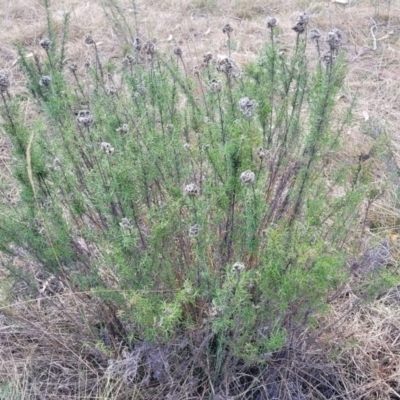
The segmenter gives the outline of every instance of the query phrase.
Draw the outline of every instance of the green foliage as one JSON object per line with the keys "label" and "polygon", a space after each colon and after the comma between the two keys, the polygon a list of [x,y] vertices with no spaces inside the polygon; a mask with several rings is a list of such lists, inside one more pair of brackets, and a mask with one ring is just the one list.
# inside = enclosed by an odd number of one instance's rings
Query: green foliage
{"label": "green foliage", "polygon": [[[344,59],[339,55],[334,64],[327,67],[306,57],[306,40],[299,36],[291,55],[282,55],[274,42],[266,44],[257,62],[247,65],[243,74],[231,59],[217,60],[218,70],[208,64],[194,77],[187,76],[186,65],[151,49],[152,41],[146,42],[122,64],[101,64],[96,45],[92,44],[96,61],[85,81],[76,70],[69,71],[63,63],[66,41],[65,34],[59,45],[51,30],[52,46],[44,60],[29,61],[20,48],[21,64],[28,80],[28,97],[3,98],[2,112],[5,130],[13,140],[16,159],[15,178],[22,190],[18,207],[1,207],[0,232],[2,250],[12,253],[19,249],[27,260],[39,266],[45,274],[56,275],[74,290],[88,292],[117,307],[119,318],[134,328],[128,335],[156,341],[166,341],[178,334],[206,326],[219,338],[219,345],[248,360],[283,347],[292,329],[307,323],[310,314],[323,308],[329,293],[348,279],[345,245],[351,246],[351,232],[357,220],[358,206],[365,196],[366,182],[360,178],[350,182],[347,178],[358,165],[336,158],[341,146],[341,134],[348,116],[338,120],[335,112],[335,99],[342,86],[346,71]],[[26,121],[23,113],[28,109],[35,117]],[[51,76],[50,84],[43,84],[43,75]]]}

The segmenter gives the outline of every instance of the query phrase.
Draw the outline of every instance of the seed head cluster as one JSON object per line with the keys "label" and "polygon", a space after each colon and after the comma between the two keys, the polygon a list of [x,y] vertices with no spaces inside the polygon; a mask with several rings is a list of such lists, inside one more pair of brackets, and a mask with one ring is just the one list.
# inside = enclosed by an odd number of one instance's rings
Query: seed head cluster
{"label": "seed head cluster", "polygon": [[92,36],[90,34],[86,34],[84,38],[84,40],[85,44],[90,45],[96,44],[95,43]]}
{"label": "seed head cluster", "polygon": [[50,39],[46,38],[42,39],[39,43],[42,48],[47,51],[49,51],[51,47],[52,41]]}
{"label": "seed head cluster", "polygon": [[211,81],[209,87],[211,91],[211,92],[216,93],[220,93],[222,89],[222,82],[220,80],[214,79],[212,80]]}
{"label": "seed head cluster", "polygon": [[329,47],[332,52],[337,52],[340,47],[341,47],[342,43],[342,33],[340,29],[335,28],[328,32],[328,33],[326,41],[328,43]]}
{"label": "seed head cluster", "polygon": [[252,100],[247,97],[246,97],[239,99],[239,108],[243,115],[248,118],[252,116],[253,112],[258,106],[258,104],[254,99]]}
{"label": "seed head cluster", "polygon": [[176,56],[178,57],[182,57],[183,53],[181,47],[177,45],[178,46],[175,46],[173,51]]}
{"label": "seed head cluster", "polygon": [[298,17],[298,19],[296,23],[292,28],[296,33],[300,34],[304,33],[308,24],[309,20],[309,17],[305,12]]}
{"label": "seed head cluster", "polygon": [[0,70],[0,92],[6,92],[10,86],[10,81],[9,76],[7,72],[3,70]]}
{"label": "seed head cluster", "polygon": [[246,185],[254,182],[255,180],[255,174],[251,170],[247,170],[243,172],[242,172],[240,176],[240,180],[242,184]]}
{"label": "seed head cluster", "polygon": [[266,25],[268,29],[273,29],[276,25],[277,22],[275,18],[270,16],[269,15],[266,19]]}
{"label": "seed head cluster", "polygon": [[237,66],[235,62],[232,58],[226,57],[225,57],[218,61],[217,66],[217,70],[226,74],[227,76],[232,77],[239,77],[240,75],[240,71]]}
{"label": "seed head cluster", "polygon": [[101,148],[107,155],[111,155],[113,154],[115,149],[114,148],[110,143],[106,142],[102,142],[101,144]]}
{"label": "seed head cluster", "polygon": [[187,195],[191,196],[195,196],[199,194],[199,188],[195,183],[191,183],[187,185],[186,185],[184,189],[184,191]]}
{"label": "seed head cluster", "polygon": [[130,66],[134,65],[135,61],[134,57],[132,55],[128,54],[123,58],[122,63],[125,66]]}
{"label": "seed head cluster", "polygon": [[132,229],[132,225],[131,221],[127,218],[122,218],[121,222],[119,224],[121,228],[125,230],[129,230]]}
{"label": "seed head cluster", "polygon": [[51,83],[51,77],[46,75],[45,76],[41,76],[40,80],[39,81],[40,86],[47,87],[49,87]]}
{"label": "seed head cluster", "polygon": [[208,67],[213,58],[212,54],[211,52],[207,52],[207,53],[203,55],[203,64]]}
{"label": "seed head cluster", "polygon": [[243,263],[239,262],[235,262],[232,267],[231,270],[232,273],[239,273],[245,269],[245,265]]}
{"label": "seed head cluster", "polygon": [[129,130],[129,128],[128,124],[124,124],[115,130],[117,131],[117,132],[121,134],[127,134]]}
{"label": "seed head cluster", "polygon": [[86,127],[89,127],[93,122],[93,114],[88,110],[81,110],[79,111],[76,119],[78,123]]}
{"label": "seed head cluster", "polygon": [[310,34],[309,35],[311,40],[315,41],[319,40],[319,39],[321,36],[321,34],[319,30],[314,28],[310,30]]}
{"label": "seed head cluster", "polygon": [[223,33],[227,34],[229,37],[230,35],[233,31],[233,30],[232,26],[228,23],[224,25],[223,30],[222,28]]}
{"label": "seed head cluster", "polygon": [[189,236],[192,237],[197,237],[199,234],[201,230],[201,228],[199,224],[195,224],[191,226],[190,225],[189,232]]}

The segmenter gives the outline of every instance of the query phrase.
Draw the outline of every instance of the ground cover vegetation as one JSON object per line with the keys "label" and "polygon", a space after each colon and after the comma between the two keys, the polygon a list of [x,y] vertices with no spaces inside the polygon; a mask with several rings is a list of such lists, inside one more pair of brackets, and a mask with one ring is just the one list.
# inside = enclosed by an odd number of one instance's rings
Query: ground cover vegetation
{"label": "ground cover vegetation", "polygon": [[[254,61],[241,65],[233,58],[234,24],[220,26],[227,47],[224,57],[206,51],[194,67],[179,43],[161,49],[156,40],[142,33],[135,6],[131,22],[115,2],[104,7],[112,27],[120,39],[121,57],[104,60],[96,36],[87,33],[82,39],[92,58],[83,67],[65,58],[68,52],[69,14],[56,27],[48,2],[46,34],[35,44],[44,54],[29,56],[20,44],[18,48],[20,70],[26,81],[26,90],[15,96],[10,92],[10,76],[4,69],[0,75],[2,127],[12,143],[12,180],[19,191],[18,202],[11,201],[4,192],[0,216],[0,248],[7,277],[3,284],[4,348],[14,355],[14,381],[8,376],[2,387],[4,398],[68,398],[163,399],[168,398],[319,399],[368,398],[356,391],[353,378],[321,351],[320,340],[364,301],[373,299],[396,282],[389,240],[381,239],[359,255],[371,208],[382,195],[381,187],[373,181],[371,169],[378,164],[395,166],[386,135],[374,133],[375,122],[362,127],[371,138],[371,150],[356,157],[342,157],[356,99],[349,96],[345,108],[337,105],[346,88],[347,63],[342,49],[343,32],[333,26],[325,33],[311,27],[308,14],[301,13],[292,25],[292,46],[282,47],[279,23],[271,14],[265,19],[264,43]],[[351,307],[326,324],[318,317],[342,297],[357,293]],[[399,393],[398,382],[385,380],[386,395]],[[16,340],[27,348],[12,349]]]}

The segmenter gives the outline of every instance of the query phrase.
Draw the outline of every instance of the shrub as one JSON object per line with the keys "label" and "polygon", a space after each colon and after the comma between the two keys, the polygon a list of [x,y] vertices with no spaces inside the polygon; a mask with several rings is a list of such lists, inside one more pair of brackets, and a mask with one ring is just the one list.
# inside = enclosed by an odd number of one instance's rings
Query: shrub
{"label": "shrub", "polygon": [[[315,31],[316,56],[308,56],[306,30],[308,19],[303,14],[295,26],[295,46],[289,54],[281,53],[276,38],[276,22],[266,21],[270,36],[258,59],[241,70],[231,56],[215,60],[207,53],[202,64],[191,75],[181,49],[176,47],[170,56],[157,50],[154,41],[135,38],[131,52],[116,64],[103,64],[95,38],[87,35],[84,42],[92,48],[95,61],[84,78],[75,64],[64,64],[66,36],[59,42],[49,25],[49,39],[41,42],[47,58],[30,60],[20,48],[20,64],[27,77],[26,96],[11,97],[7,85],[1,86],[3,127],[14,143],[14,177],[21,190],[18,206],[1,205],[0,251],[13,256],[18,254],[44,276],[45,290],[54,295],[67,288],[103,301],[114,317],[101,322],[132,350],[139,341],[160,344],[191,336],[197,329],[205,333],[204,352],[212,354],[216,381],[224,363],[231,362],[232,356],[250,363],[293,342],[312,314],[325,308],[330,294],[347,280],[350,272],[346,265],[361,202],[365,197],[366,185],[362,160],[353,163],[340,157],[341,136],[350,119],[351,108],[338,112],[334,106],[345,77],[345,60],[340,52],[341,34],[337,29],[328,33],[327,52],[321,55],[322,45]],[[32,272],[14,268],[10,262],[4,264],[17,281],[33,282]],[[134,353],[140,358],[150,350],[141,344]],[[24,118],[27,109],[33,118]]]}

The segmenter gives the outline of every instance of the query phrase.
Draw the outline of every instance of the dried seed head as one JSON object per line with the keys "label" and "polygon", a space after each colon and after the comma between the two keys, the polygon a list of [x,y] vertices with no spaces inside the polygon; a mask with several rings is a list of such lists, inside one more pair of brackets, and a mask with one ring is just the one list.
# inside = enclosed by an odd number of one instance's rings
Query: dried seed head
{"label": "dried seed head", "polygon": [[131,221],[127,218],[122,218],[121,222],[119,224],[121,228],[125,230],[129,230],[132,229],[132,225]]}
{"label": "dried seed head", "polygon": [[145,93],[146,95],[147,90],[143,83],[141,85],[140,83],[137,87],[137,89],[139,93],[144,95]]}
{"label": "dried seed head", "polygon": [[10,81],[9,76],[7,72],[3,70],[0,70],[0,92],[6,92],[10,86]]}
{"label": "dried seed head", "polygon": [[106,94],[110,96],[112,96],[116,94],[117,94],[117,89],[114,85],[110,85],[106,87]]}
{"label": "dried seed head", "polygon": [[78,67],[76,63],[70,62],[69,62],[67,66],[67,67],[72,73],[76,73],[78,69]]}
{"label": "dried seed head", "polygon": [[207,53],[203,55],[203,63],[207,66],[208,66],[210,62],[211,62],[213,57],[211,52],[207,52]]}
{"label": "dried seed head", "polygon": [[130,66],[134,65],[135,61],[133,56],[129,54],[127,54],[122,61],[122,64],[125,66]]}
{"label": "dried seed head", "polygon": [[275,18],[270,16],[266,18],[266,24],[267,28],[272,29],[276,26],[276,22],[277,22]]}
{"label": "dried seed head", "polygon": [[198,195],[199,191],[199,190],[198,186],[194,183],[189,183],[191,184],[186,185],[184,189],[184,191],[187,195],[194,196]]}
{"label": "dried seed head", "polygon": [[240,71],[235,62],[232,58],[225,57],[221,59],[220,59],[217,64],[217,71],[222,72],[231,77],[239,77],[240,75]]}
{"label": "dried seed head", "polygon": [[176,45],[173,50],[174,54],[178,57],[182,57],[183,52],[182,51],[181,47],[177,45]]}
{"label": "dried seed head", "polygon": [[214,79],[212,81],[211,79],[210,86],[209,84],[210,90],[214,93],[220,93],[222,89],[222,82],[220,80]]}
{"label": "dried seed head", "polygon": [[45,38],[43,39],[39,42],[39,43],[42,48],[47,51],[50,49],[52,42],[50,39],[46,38]]}
{"label": "dried seed head", "polygon": [[58,170],[62,168],[63,165],[62,164],[59,158],[55,157],[57,158],[54,158],[53,163],[53,168],[54,170]]}
{"label": "dried seed head", "polygon": [[311,40],[320,40],[318,39],[322,36],[321,35],[319,30],[314,28],[310,30],[310,35],[309,35]]}
{"label": "dried seed head", "polygon": [[221,311],[218,306],[213,306],[209,308],[208,313],[209,317],[211,318],[215,317],[219,315]]}
{"label": "dried seed head", "polygon": [[229,36],[233,31],[233,29],[229,23],[228,23],[224,25],[223,30],[222,28],[223,33],[227,34]]}
{"label": "dried seed head", "polygon": [[335,28],[328,32],[327,38],[326,40],[329,46],[331,51],[336,51],[341,47],[342,43],[342,34],[341,30]]}
{"label": "dried seed head", "polygon": [[115,130],[117,131],[117,132],[121,134],[127,134],[129,130],[129,128],[128,124],[124,124]]}
{"label": "dried seed head", "polygon": [[251,170],[247,170],[243,172],[242,172],[240,176],[240,179],[242,184],[246,184],[253,183],[255,179],[255,174]]}
{"label": "dried seed head", "polygon": [[195,76],[199,76],[200,74],[200,67],[197,65],[193,67],[193,73]]}
{"label": "dried seed head", "polygon": [[149,40],[143,45],[143,50],[145,53],[146,54],[152,56],[154,55],[156,51],[155,47],[155,43],[153,41]]}
{"label": "dried seed head", "polygon": [[189,236],[192,237],[197,237],[201,230],[201,228],[199,224],[195,224],[191,226],[190,225],[189,232]]}
{"label": "dried seed head", "polygon": [[84,66],[86,70],[90,68],[91,66],[91,62],[90,60],[86,60],[84,64]]}
{"label": "dried seed head", "polygon": [[166,129],[168,133],[172,133],[174,130],[174,126],[171,124],[167,124],[166,127]]}
{"label": "dried seed head", "polygon": [[191,149],[191,147],[190,143],[185,142],[183,145],[183,146],[185,150],[189,150],[190,152]]}
{"label": "dried seed head", "polygon": [[305,32],[307,25],[309,21],[309,16],[305,13],[304,13],[300,15],[296,23],[292,28],[296,33],[300,34]]}
{"label": "dried seed head", "polygon": [[323,61],[326,66],[327,67],[331,67],[333,64],[336,58],[336,55],[331,51],[327,51],[321,56],[321,60]]}
{"label": "dried seed head", "polygon": [[245,117],[251,117],[254,110],[258,107],[258,103],[254,100],[249,99],[248,97],[244,97],[239,100],[239,106],[240,110]]}
{"label": "dried seed head", "polygon": [[232,273],[239,273],[245,269],[245,265],[243,263],[239,262],[235,262],[232,267],[231,270]]}
{"label": "dried seed head", "polygon": [[78,123],[86,127],[89,127],[93,122],[93,117],[92,113],[88,110],[81,110],[79,111],[76,119]]}
{"label": "dried seed head", "polygon": [[111,155],[113,154],[115,149],[114,148],[110,143],[106,142],[102,142],[101,144],[101,148],[107,155]]}
{"label": "dried seed head", "polygon": [[39,81],[40,86],[49,87],[51,83],[51,77],[49,76],[42,76]]}
{"label": "dried seed head", "polygon": [[96,44],[95,43],[91,35],[90,34],[86,34],[84,38],[84,40],[85,44],[90,45]]}
{"label": "dried seed head", "polygon": [[135,51],[140,52],[142,48],[142,44],[143,46],[142,40],[138,37],[136,37],[133,42],[133,47]]}
{"label": "dried seed head", "polygon": [[268,155],[269,153],[270,152],[262,147],[259,147],[257,150],[257,156],[261,159],[265,159]]}

